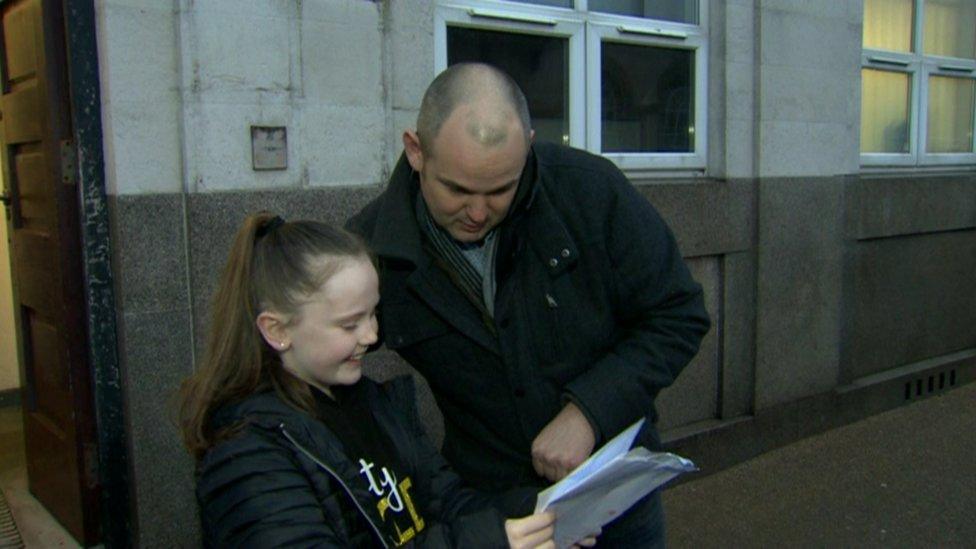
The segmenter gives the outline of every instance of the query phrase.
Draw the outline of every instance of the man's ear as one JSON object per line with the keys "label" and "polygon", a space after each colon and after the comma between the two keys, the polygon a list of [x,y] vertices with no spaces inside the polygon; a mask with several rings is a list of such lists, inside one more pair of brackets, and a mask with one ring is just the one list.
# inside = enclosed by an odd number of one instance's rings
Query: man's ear
{"label": "man's ear", "polygon": [[534,129],[530,129],[528,137],[528,145],[530,145],[534,143],[535,130]]}
{"label": "man's ear", "polygon": [[273,349],[280,352],[288,349],[291,343],[289,334],[287,328],[286,318],[281,314],[271,311],[264,311],[257,316],[256,323],[257,327],[263,338]]}
{"label": "man's ear", "polygon": [[404,147],[404,151],[413,170],[419,173],[422,172],[424,161],[423,153],[420,144],[419,137],[415,131],[411,130],[406,130],[403,134],[402,139]]}

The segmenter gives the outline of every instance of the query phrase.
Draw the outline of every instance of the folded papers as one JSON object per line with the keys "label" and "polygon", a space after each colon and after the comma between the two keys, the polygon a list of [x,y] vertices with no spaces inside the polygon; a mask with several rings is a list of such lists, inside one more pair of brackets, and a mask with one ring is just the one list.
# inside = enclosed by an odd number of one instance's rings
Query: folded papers
{"label": "folded papers", "polygon": [[640,446],[630,449],[645,420],[641,419],[615,437],[563,479],[538,494],[535,512],[553,510],[557,517],[554,538],[557,548],[569,547],[593,533],[623,513],[643,497],[680,474],[698,469],[691,461],[671,453],[651,451]]}

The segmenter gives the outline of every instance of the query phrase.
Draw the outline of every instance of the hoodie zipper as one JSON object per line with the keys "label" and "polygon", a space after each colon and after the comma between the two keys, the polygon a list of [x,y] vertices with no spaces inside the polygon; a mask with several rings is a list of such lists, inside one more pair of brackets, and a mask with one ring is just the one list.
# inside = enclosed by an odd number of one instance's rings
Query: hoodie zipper
{"label": "hoodie zipper", "polygon": [[370,526],[375,534],[382,544],[384,548],[389,549],[389,545],[380,530],[360,504],[350,489],[338,474],[320,460],[307,449],[295,440],[282,423],[279,425],[279,429],[282,433],[293,445],[325,471],[338,482]]}

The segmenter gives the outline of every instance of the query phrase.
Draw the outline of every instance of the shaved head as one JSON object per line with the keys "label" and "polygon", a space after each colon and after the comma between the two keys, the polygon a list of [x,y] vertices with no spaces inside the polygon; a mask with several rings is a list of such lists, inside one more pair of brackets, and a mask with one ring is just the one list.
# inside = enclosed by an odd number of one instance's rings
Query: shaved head
{"label": "shaved head", "polygon": [[478,63],[460,63],[451,66],[437,76],[429,86],[423,98],[417,121],[417,135],[423,155],[433,156],[433,145],[444,123],[459,106],[464,105],[472,108],[466,110],[464,125],[466,134],[480,144],[490,147],[501,145],[511,137],[512,118],[517,118],[526,144],[530,142],[531,126],[526,98],[509,75],[490,65]]}

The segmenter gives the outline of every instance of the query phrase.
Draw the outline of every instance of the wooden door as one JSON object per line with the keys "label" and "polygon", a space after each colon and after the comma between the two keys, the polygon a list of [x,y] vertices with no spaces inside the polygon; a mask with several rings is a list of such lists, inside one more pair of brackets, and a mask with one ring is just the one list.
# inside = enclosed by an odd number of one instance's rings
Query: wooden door
{"label": "wooden door", "polygon": [[88,362],[80,250],[79,204],[71,134],[62,0],[9,0],[0,4],[2,12],[2,136],[2,159],[10,205],[11,258],[23,375],[23,400],[29,490],[81,544],[92,544],[98,539],[98,481],[91,380]]}

